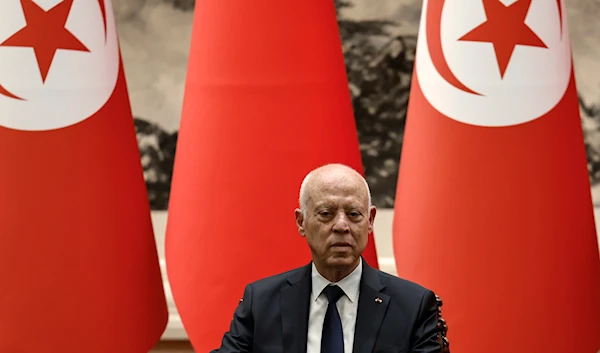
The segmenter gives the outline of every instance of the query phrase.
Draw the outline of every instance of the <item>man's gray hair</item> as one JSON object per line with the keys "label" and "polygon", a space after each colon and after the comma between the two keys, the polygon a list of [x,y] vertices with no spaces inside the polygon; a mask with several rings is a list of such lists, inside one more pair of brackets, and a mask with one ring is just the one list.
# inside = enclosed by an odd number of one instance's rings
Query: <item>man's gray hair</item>
{"label": "man's gray hair", "polygon": [[333,166],[335,165],[348,168],[354,171],[360,177],[364,184],[367,190],[368,198],[368,203],[369,209],[372,205],[371,192],[368,183],[364,177],[354,169],[351,167],[343,164],[333,163],[335,164],[330,164],[319,167],[314,169],[306,175],[301,184],[299,195],[299,206],[305,216],[305,212],[307,205],[307,188],[308,182],[314,173],[316,171],[326,166]]}

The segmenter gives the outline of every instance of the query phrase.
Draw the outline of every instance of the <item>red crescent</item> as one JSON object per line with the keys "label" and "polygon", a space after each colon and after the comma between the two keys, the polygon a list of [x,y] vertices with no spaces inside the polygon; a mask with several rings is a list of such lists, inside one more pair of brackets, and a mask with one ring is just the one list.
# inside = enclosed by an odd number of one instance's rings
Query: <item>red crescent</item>
{"label": "red crescent", "polygon": [[426,17],[426,34],[430,55],[434,66],[441,76],[449,83],[455,87],[465,92],[480,95],[480,94],[472,90],[462,83],[453,73],[449,67],[443,52],[441,37],[441,26],[442,12],[445,0],[429,0],[428,3]]}
{"label": "red crescent", "polygon": [[13,94],[6,89],[0,84],[0,94],[8,97],[11,98],[19,100],[24,100],[24,99],[17,96]]}
{"label": "red crescent", "polygon": [[557,1],[558,11],[559,17],[560,29],[561,37],[563,33],[563,21],[562,4],[562,0],[555,0]]}
{"label": "red crescent", "polygon": [[104,28],[105,34],[105,41],[107,37],[107,24],[106,9],[104,0],[98,0],[98,1],[103,19]]}

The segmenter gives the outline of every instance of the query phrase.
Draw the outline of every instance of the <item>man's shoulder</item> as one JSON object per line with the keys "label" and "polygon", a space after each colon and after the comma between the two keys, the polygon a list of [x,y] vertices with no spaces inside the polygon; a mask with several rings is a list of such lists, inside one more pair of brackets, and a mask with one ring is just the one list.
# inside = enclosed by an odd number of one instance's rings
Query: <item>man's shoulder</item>
{"label": "man's shoulder", "polygon": [[432,291],[424,286],[412,281],[393,275],[387,273],[377,269],[373,269],[380,279],[382,283],[386,286],[385,292],[394,296],[399,296],[411,298],[415,300],[420,300],[427,293]]}
{"label": "man's shoulder", "polygon": [[415,290],[413,291],[424,292],[429,290],[429,289],[415,282],[387,273],[377,269],[374,269],[382,279],[383,281],[387,282],[387,285],[404,289]]}

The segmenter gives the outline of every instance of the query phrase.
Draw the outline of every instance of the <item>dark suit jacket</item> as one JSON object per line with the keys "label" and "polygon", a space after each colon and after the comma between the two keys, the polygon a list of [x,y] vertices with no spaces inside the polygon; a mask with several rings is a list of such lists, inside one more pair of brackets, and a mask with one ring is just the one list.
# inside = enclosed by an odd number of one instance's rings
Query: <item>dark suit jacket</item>
{"label": "dark suit jacket", "polygon": [[[369,266],[363,259],[363,266],[354,339],[353,353],[442,353],[441,345],[438,339],[438,307],[434,293],[416,284],[382,272]],[[310,294],[312,285],[311,274],[311,264],[303,267],[257,281],[246,286],[243,297],[235,312],[228,332],[224,335],[221,347],[213,352],[226,353],[242,352],[263,353],[306,353]]]}

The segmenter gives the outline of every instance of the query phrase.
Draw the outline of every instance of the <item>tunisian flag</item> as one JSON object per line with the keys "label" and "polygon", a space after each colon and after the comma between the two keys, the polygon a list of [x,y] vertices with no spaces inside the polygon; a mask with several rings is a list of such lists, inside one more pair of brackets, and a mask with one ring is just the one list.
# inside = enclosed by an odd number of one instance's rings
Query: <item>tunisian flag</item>
{"label": "tunisian flag", "polygon": [[111,4],[109,0],[87,1],[66,0],[47,7],[48,2],[22,0],[0,2],[0,192],[0,352],[117,352],[121,353],[148,352],[159,339],[167,321],[167,312],[134,126],[122,66]]}
{"label": "tunisian flag", "polygon": [[[166,242],[167,269],[175,301],[187,332],[197,351],[206,351],[218,347],[242,295],[245,285],[253,281],[307,264],[311,259],[308,246],[296,229],[293,211],[298,205],[298,193],[303,177],[312,169],[330,162],[344,163],[362,172],[362,166],[333,1],[309,0],[297,2],[274,0],[207,0],[197,2],[194,23],[181,126],[174,169]],[[372,236],[364,256],[369,264],[378,267]]]}
{"label": "tunisian flag", "polygon": [[596,353],[600,348],[600,264],[583,140],[564,5],[562,1],[537,0],[503,1],[494,0],[460,1],[424,0],[407,124],[396,197],[394,228],[394,250],[399,276],[414,280],[434,290],[444,301],[443,316],[447,321],[449,342],[453,352]]}

